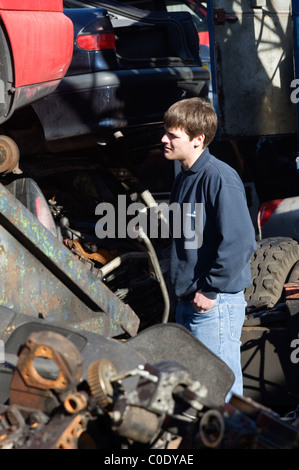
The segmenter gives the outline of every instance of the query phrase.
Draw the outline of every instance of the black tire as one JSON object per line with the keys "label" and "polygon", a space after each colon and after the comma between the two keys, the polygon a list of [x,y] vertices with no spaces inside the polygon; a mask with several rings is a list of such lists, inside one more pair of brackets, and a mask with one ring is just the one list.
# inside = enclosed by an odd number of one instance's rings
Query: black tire
{"label": "black tire", "polygon": [[4,122],[10,117],[10,113],[12,106],[14,94],[12,91],[13,83],[14,85],[12,55],[11,53],[9,40],[2,21],[0,21],[0,83],[1,91],[0,114],[0,123]]}
{"label": "black tire", "polygon": [[292,269],[299,259],[299,246],[298,242],[290,238],[284,237],[277,237],[264,239],[258,242],[258,247],[251,259],[252,284],[245,290],[245,299],[251,303],[259,302],[265,304],[269,309],[281,300],[284,285],[287,281]]}

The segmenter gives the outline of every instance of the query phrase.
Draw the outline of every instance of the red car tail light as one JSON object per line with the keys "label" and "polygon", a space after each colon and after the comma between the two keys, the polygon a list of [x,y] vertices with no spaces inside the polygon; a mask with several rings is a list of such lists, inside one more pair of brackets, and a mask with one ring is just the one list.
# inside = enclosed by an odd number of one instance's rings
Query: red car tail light
{"label": "red car tail light", "polygon": [[78,46],[82,49],[87,50],[92,50],[115,49],[115,35],[112,33],[98,33],[96,34],[83,34],[78,36],[76,41]]}
{"label": "red car tail light", "polygon": [[281,203],[284,199],[275,199],[277,200],[273,200],[262,203],[259,210],[258,215],[258,228],[261,228],[269,219],[273,213]]}

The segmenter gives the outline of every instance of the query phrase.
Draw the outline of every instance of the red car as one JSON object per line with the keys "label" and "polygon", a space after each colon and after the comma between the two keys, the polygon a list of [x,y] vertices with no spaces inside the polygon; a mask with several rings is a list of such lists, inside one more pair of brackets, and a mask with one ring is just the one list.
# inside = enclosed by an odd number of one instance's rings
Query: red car
{"label": "red car", "polygon": [[[15,110],[51,93],[58,85],[68,69],[73,53],[73,26],[71,20],[64,15],[62,0],[0,0],[0,95],[0,124],[9,119]],[[0,143],[1,155],[14,151],[13,143],[5,136],[0,136]],[[2,161],[0,161],[0,172],[3,172]]]}

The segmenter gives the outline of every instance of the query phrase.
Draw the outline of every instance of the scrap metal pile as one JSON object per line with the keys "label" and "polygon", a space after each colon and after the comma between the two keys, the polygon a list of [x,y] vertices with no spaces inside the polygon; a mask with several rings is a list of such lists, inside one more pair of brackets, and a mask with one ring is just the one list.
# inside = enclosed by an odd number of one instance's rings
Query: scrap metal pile
{"label": "scrap metal pile", "polygon": [[[247,448],[252,449],[299,448],[299,417],[295,410],[291,419],[281,418],[275,413],[249,399],[233,395],[229,402],[224,401],[232,382],[232,376],[229,369],[199,342],[192,338],[184,328],[174,324],[162,324],[152,327],[126,342],[122,342],[102,336],[59,328],[42,321],[35,322],[25,320],[24,324],[14,326],[12,335],[5,343],[6,348],[5,362],[1,366],[2,400],[0,420],[0,449],[9,449],[160,449]],[[175,356],[170,344],[170,356],[180,359],[181,363],[173,361],[165,352],[160,340],[162,336],[167,340],[168,336],[173,338],[172,345],[182,352],[181,356]],[[199,356],[199,365],[192,365],[190,351]],[[23,338],[22,345],[15,355],[18,342]],[[186,353],[179,347],[185,343]],[[2,393],[6,383],[6,395]]]}

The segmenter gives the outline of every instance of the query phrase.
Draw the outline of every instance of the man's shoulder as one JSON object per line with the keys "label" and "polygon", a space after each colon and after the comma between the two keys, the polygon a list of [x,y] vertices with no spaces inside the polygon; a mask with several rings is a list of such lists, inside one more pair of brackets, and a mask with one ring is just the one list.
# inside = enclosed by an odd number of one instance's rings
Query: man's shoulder
{"label": "man's shoulder", "polygon": [[227,163],[221,160],[210,153],[207,168],[207,174],[212,178],[216,178],[224,184],[235,184],[239,185],[242,184],[241,178],[235,169]]}
{"label": "man's shoulder", "polygon": [[209,157],[208,161],[211,166],[212,167],[219,171],[225,171],[229,173],[233,173],[237,171],[231,166],[227,163],[214,155],[210,153],[209,152]]}

